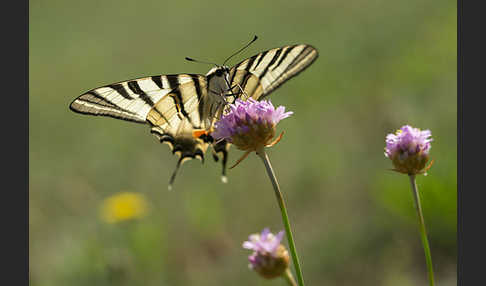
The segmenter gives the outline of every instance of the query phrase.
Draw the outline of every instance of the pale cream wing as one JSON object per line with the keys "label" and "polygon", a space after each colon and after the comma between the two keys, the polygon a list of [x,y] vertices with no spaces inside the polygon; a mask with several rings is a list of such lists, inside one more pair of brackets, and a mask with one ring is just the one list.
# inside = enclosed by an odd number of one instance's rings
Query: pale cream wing
{"label": "pale cream wing", "polygon": [[[286,46],[265,51],[243,61],[231,68],[230,73],[230,84],[233,88],[231,93],[239,93],[239,96],[230,96],[228,101],[232,102],[238,97],[250,97],[259,100],[267,96],[282,84],[305,69],[315,61],[318,56],[317,50],[312,46],[303,44]],[[239,92],[239,86],[243,89],[244,93]]]}
{"label": "pale cream wing", "polygon": [[[161,75],[130,80],[107,85],[93,89],[83,94],[74,100],[70,105],[70,109],[78,113],[93,115],[107,116],[139,123],[153,123],[155,115],[157,124],[162,126],[169,125],[176,125],[181,116],[187,116],[198,128],[200,124],[198,110],[198,105],[206,85],[206,81],[205,76],[193,74],[180,74],[178,75]],[[179,93],[172,92],[182,86],[185,92]],[[158,112],[158,116],[153,114]]]}

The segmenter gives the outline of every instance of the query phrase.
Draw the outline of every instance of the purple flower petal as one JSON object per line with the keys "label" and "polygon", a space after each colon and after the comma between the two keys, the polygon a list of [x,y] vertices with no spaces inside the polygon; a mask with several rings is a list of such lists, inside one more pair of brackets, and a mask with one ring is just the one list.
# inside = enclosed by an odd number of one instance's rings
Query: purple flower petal
{"label": "purple flower petal", "polygon": [[281,243],[284,233],[284,231],[280,231],[277,235],[272,234],[268,228],[264,228],[260,234],[254,234],[250,235],[248,241],[243,242],[242,246],[246,249],[253,250],[255,253],[264,254],[276,255],[276,251],[278,247]]}
{"label": "purple flower petal", "polygon": [[410,175],[413,174],[421,174],[425,172],[424,169],[429,158],[428,154],[431,147],[432,135],[430,130],[421,130],[408,125],[403,126],[393,134],[388,134],[386,137],[386,145],[384,155],[390,159],[391,159],[396,171]]}
{"label": "purple flower petal", "polygon": [[420,152],[428,153],[430,149],[431,135],[431,131],[427,130],[421,131],[420,129],[411,127],[410,125],[405,125],[398,130],[395,134],[388,134],[386,137],[386,144],[385,153],[387,157],[392,157],[396,154],[407,154],[408,156],[412,156]]}
{"label": "purple flower petal", "polygon": [[[264,125],[263,128],[269,128],[273,129],[279,121],[290,116],[294,112],[285,112],[285,107],[280,106],[276,109],[270,101],[257,101],[251,98],[247,99],[249,100],[244,101],[237,99],[234,104],[230,104],[229,111],[225,114],[215,123],[212,135],[216,140],[225,139],[233,143],[232,137],[242,135],[253,129],[249,126],[259,126]],[[255,138],[259,138],[262,136],[255,136]]]}

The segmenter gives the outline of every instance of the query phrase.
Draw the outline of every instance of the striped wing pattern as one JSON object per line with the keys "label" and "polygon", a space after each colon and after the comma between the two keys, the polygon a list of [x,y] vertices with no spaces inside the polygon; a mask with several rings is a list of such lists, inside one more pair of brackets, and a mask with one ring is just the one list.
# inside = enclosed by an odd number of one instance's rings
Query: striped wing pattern
{"label": "striped wing pattern", "polygon": [[[112,84],[93,89],[76,98],[70,105],[70,109],[76,112],[84,114],[106,116],[138,123],[145,123],[151,125],[151,132],[163,143],[168,144],[173,153],[180,157],[175,171],[172,176],[171,184],[175,178],[176,172],[181,164],[190,159],[197,158],[203,161],[205,152],[212,141],[212,137],[204,136],[195,139],[192,135],[193,129],[208,129],[210,123],[208,111],[214,109],[207,95],[207,83],[205,75],[191,74],[177,74],[173,75],[163,75],[141,78]],[[226,170],[227,152],[226,141],[213,145],[213,156],[216,161],[219,154],[222,158],[224,176]]]}
{"label": "striped wing pattern", "polygon": [[[163,143],[168,144],[173,153],[179,156],[176,168],[170,180],[169,187],[170,189],[179,168],[187,160],[197,158],[204,162],[204,155],[208,146],[212,145],[214,161],[221,159],[223,170],[223,182],[225,177],[229,143],[225,141],[215,142],[210,135],[204,134],[197,138],[193,136],[195,130],[210,130],[215,118],[215,112],[222,111],[220,103],[208,94],[209,78],[203,75],[195,74],[174,74],[153,76],[115,83],[90,90],[75,99],[69,108],[77,113],[106,116],[138,123],[143,123],[151,125],[151,132]],[[265,51],[243,61],[232,67],[229,73],[230,85],[232,89],[227,92],[226,100],[231,103],[238,97],[246,99],[250,97],[259,100],[267,96],[280,85],[306,68],[318,57],[317,50],[309,45],[292,45]]]}
{"label": "striped wing pattern", "polygon": [[[237,86],[241,87],[244,91],[244,98],[251,97],[256,100],[260,100],[268,95],[286,81],[295,76],[306,68],[316,60],[318,56],[317,50],[313,47],[309,45],[299,44],[301,45],[294,45],[286,46],[265,51],[243,61],[234,66],[230,71],[230,82],[233,92],[239,89]],[[228,98],[231,102],[237,99],[233,96]]]}
{"label": "striped wing pattern", "polygon": [[[182,86],[197,86],[194,82],[205,87],[206,84],[204,75],[184,74],[176,75],[155,76],[137,79],[111,84],[90,90],[74,100],[70,105],[70,109],[76,112],[85,114],[109,116],[120,119],[142,123],[147,123],[148,116],[154,116],[151,111],[160,111],[162,120],[156,121],[162,125],[177,125],[177,116],[178,111],[184,112],[192,118],[197,123],[199,123],[199,118],[197,112],[193,110],[197,103],[198,99],[197,95],[202,93],[193,92],[189,94],[184,94],[185,98],[181,100],[181,92],[173,96],[168,96],[174,89],[178,89]],[[187,104],[179,105],[182,100]],[[182,110],[178,109],[182,106]],[[193,112],[188,113],[188,110]]]}

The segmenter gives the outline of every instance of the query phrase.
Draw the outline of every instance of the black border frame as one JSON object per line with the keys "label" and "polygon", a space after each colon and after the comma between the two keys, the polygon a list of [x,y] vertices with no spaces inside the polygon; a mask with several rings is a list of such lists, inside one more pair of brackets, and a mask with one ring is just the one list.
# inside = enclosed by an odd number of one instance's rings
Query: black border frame
{"label": "black border frame", "polygon": [[2,57],[3,85],[2,98],[7,101],[2,104],[3,108],[2,117],[2,143],[7,143],[2,152],[3,158],[3,178],[8,178],[8,186],[2,187],[2,206],[0,210],[0,216],[2,220],[2,256],[4,264],[1,281],[6,285],[29,285],[29,267],[28,260],[29,250],[28,191],[29,175],[28,162],[29,147],[28,142],[29,134],[28,123],[29,119],[28,106],[28,69],[29,5],[29,1],[10,1],[4,7],[5,14],[1,17],[0,24],[3,29],[2,38]]}
{"label": "black border frame", "polygon": [[481,41],[484,37],[482,31],[485,26],[484,19],[484,13],[477,1],[464,1],[458,0],[457,59],[458,70],[457,83],[458,90],[457,111],[458,123],[457,127],[458,141],[457,153],[458,157],[458,193],[457,197],[458,215],[458,230],[457,234],[458,248],[457,274],[458,285],[480,285],[484,278],[484,259],[486,252],[485,242],[486,236],[483,232],[484,227],[485,193],[484,182],[479,181],[484,175],[484,159],[485,155],[482,136],[484,128],[480,127],[486,121],[482,118],[486,111],[480,101],[484,96],[484,73],[486,44]]}

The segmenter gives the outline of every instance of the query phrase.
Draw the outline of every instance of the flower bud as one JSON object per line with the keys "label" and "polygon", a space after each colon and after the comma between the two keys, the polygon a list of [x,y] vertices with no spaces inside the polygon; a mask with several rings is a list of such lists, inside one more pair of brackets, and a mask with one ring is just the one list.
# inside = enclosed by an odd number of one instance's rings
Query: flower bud
{"label": "flower bud", "polygon": [[250,263],[249,268],[254,270],[266,279],[272,279],[283,275],[288,267],[289,265],[290,258],[285,246],[280,243],[283,237],[284,231],[279,232],[276,236],[271,233],[267,227],[259,234],[253,234],[249,236],[249,241],[245,241],[243,244],[243,248],[255,251],[248,257]]}

